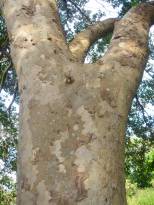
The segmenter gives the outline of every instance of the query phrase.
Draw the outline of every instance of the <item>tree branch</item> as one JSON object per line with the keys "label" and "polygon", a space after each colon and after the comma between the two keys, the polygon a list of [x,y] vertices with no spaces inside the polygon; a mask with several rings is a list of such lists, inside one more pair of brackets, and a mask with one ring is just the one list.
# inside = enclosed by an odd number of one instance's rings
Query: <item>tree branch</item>
{"label": "tree branch", "polygon": [[11,64],[10,62],[8,66],[6,66],[6,67],[2,74],[0,81],[0,94],[3,88],[6,77],[9,69],[11,65]]}
{"label": "tree branch", "polygon": [[18,82],[16,80],[14,91],[13,97],[10,104],[7,109],[7,110],[10,116],[11,109],[14,102],[16,98],[18,89]]}
{"label": "tree branch", "polygon": [[153,72],[151,67],[150,69],[145,69],[146,72],[152,79],[154,75],[154,70]]}
{"label": "tree branch", "polygon": [[147,120],[145,114],[145,108],[144,107],[139,100],[138,96],[136,93],[135,97],[137,105],[138,107],[139,105],[139,109],[140,109],[142,113],[143,119],[147,127]]}
{"label": "tree branch", "polygon": [[[128,82],[131,82],[134,76],[136,75],[136,79],[137,87],[141,79],[147,61],[148,53],[148,33],[151,25],[154,24],[154,1],[150,2],[142,3],[135,7],[134,7],[127,12],[125,16],[116,23],[114,29],[113,36],[107,51],[101,60],[105,64],[110,64],[111,70],[116,67],[116,72],[123,73],[125,77],[124,79],[129,78]],[[130,72],[130,76],[126,75]],[[119,66],[115,65],[119,64]]]}
{"label": "tree branch", "polygon": [[85,30],[76,35],[72,42],[69,45],[69,47],[74,57],[78,60],[83,62],[88,50],[89,50],[90,46],[96,41],[100,38],[105,36],[107,34],[113,31],[114,27],[114,23],[118,20],[115,18],[112,18],[105,20],[101,22],[97,22],[96,24],[90,26]]}

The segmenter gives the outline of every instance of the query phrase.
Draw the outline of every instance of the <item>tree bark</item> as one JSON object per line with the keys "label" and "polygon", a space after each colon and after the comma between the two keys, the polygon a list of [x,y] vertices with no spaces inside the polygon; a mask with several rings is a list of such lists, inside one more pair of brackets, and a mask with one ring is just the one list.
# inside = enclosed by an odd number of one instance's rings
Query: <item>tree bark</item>
{"label": "tree bark", "polygon": [[[57,13],[57,9],[55,1],[41,0],[15,0],[17,1],[7,0],[3,9],[11,42],[12,56],[16,69],[19,81],[20,97],[20,131],[18,157],[18,194],[17,205],[59,205],[126,205],[124,174],[124,155],[125,133],[128,113],[130,108],[132,99],[141,80],[147,57],[148,32],[150,27],[154,20],[154,3],[145,3],[131,9],[120,21],[116,22],[111,44],[105,56],[98,62],[94,64],[86,65],[80,63],[85,55],[90,44],[86,44],[85,48],[79,54],[77,59],[73,52],[76,48],[77,44],[71,44],[70,51],[65,42]],[[95,36],[94,40],[100,37]],[[93,35],[97,35],[96,31]]]}
{"label": "tree bark", "polygon": [[98,22],[95,24],[90,26],[85,30],[76,35],[72,42],[69,44],[69,48],[71,51],[74,57],[79,61],[84,62],[84,60],[89,49],[91,45],[95,42],[100,38],[104,37],[105,36],[109,33],[113,32],[114,27],[114,23],[119,19],[111,18],[109,19],[107,19],[102,22]]}

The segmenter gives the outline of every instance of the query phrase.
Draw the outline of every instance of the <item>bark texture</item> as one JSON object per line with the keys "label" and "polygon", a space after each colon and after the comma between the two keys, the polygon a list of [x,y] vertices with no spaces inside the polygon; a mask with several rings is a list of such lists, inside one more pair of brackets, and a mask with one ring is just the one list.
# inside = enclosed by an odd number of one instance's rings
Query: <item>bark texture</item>
{"label": "bark texture", "polygon": [[73,55],[78,61],[82,61],[83,62],[87,53],[87,52],[92,44],[100,38],[101,38],[107,35],[107,34],[112,32],[114,27],[114,23],[119,19],[115,19],[111,18],[111,19],[104,20],[103,22],[98,22],[95,24],[91,26],[90,26],[85,30],[81,32],[77,35],[75,36],[74,40],[70,43],[69,47]]}
{"label": "bark texture", "polygon": [[[150,26],[154,20],[154,2],[146,3],[132,9],[119,21],[115,25],[112,41],[106,54],[99,62],[89,65],[80,64],[91,43],[113,27],[114,20],[109,20],[108,25],[94,26],[78,35],[71,44],[69,49],[65,42],[57,13],[57,9],[55,1],[41,0],[9,0],[5,3],[4,12],[10,37],[12,52],[12,56],[18,75],[20,91],[20,133],[18,157],[18,205],[126,205],[124,182],[124,152],[125,130],[127,122],[127,118],[133,96],[140,82],[147,58],[148,33]],[[85,43],[82,42],[83,35]],[[89,34],[92,33],[93,37]]]}

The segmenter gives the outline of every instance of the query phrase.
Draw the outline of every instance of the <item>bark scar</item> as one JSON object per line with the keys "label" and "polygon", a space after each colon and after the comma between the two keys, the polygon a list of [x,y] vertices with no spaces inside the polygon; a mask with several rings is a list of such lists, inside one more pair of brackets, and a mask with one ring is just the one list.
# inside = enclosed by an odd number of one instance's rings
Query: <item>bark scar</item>
{"label": "bark scar", "polygon": [[86,198],[87,198],[87,191],[85,187],[84,181],[88,178],[88,175],[84,172],[78,172],[76,177],[75,180],[75,185],[77,189],[77,194],[76,201],[80,201]]}
{"label": "bark scar", "polygon": [[34,7],[33,5],[32,7],[30,6],[22,5],[22,10],[24,10],[27,15],[32,16],[34,15],[34,10],[35,12]]}
{"label": "bark scar", "polygon": [[65,82],[66,84],[70,84],[74,83],[75,79],[74,78],[71,74],[70,72],[66,73],[65,74]]}

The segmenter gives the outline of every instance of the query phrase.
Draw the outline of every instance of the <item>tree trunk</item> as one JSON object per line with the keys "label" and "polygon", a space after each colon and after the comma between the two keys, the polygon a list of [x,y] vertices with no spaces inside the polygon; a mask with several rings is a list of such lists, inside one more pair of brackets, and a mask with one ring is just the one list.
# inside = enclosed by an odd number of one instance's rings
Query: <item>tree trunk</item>
{"label": "tree trunk", "polygon": [[[111,44],[105,56],[95,64],[85,65],[80,63],[87,50],[93,41],[100,37],[96,32],[99,26],[94,27],[93,31],[86,29],[86,35],[79,34],[80,38],[76,37],[72,43],[69,49],[66,45],[60,25],[57,13],[57,8],[55,2],[51,0],[37,0],[33,1],[27,0],[7,0],[4,7],[4,12],[10,37],[12,56],[16,69],[19,81],[20,95],[20,131],[18,157],[18,194],[17,205],[24,205],[125,205],[126,203],[124,180],[124,155],[125,133],[127,122],[127,118],[133,96],[140,82],[147,57],[147,51],[148,31],[154,16],[154,3],[143,4],[130,10],[124,18],[116,23]],[[91,39],[87,32],[91,32],[95,38]],[[76,52],[79,44],[82,43],[82,47]],[[102,27],[102,29],[108,30],[110,28]]]}

